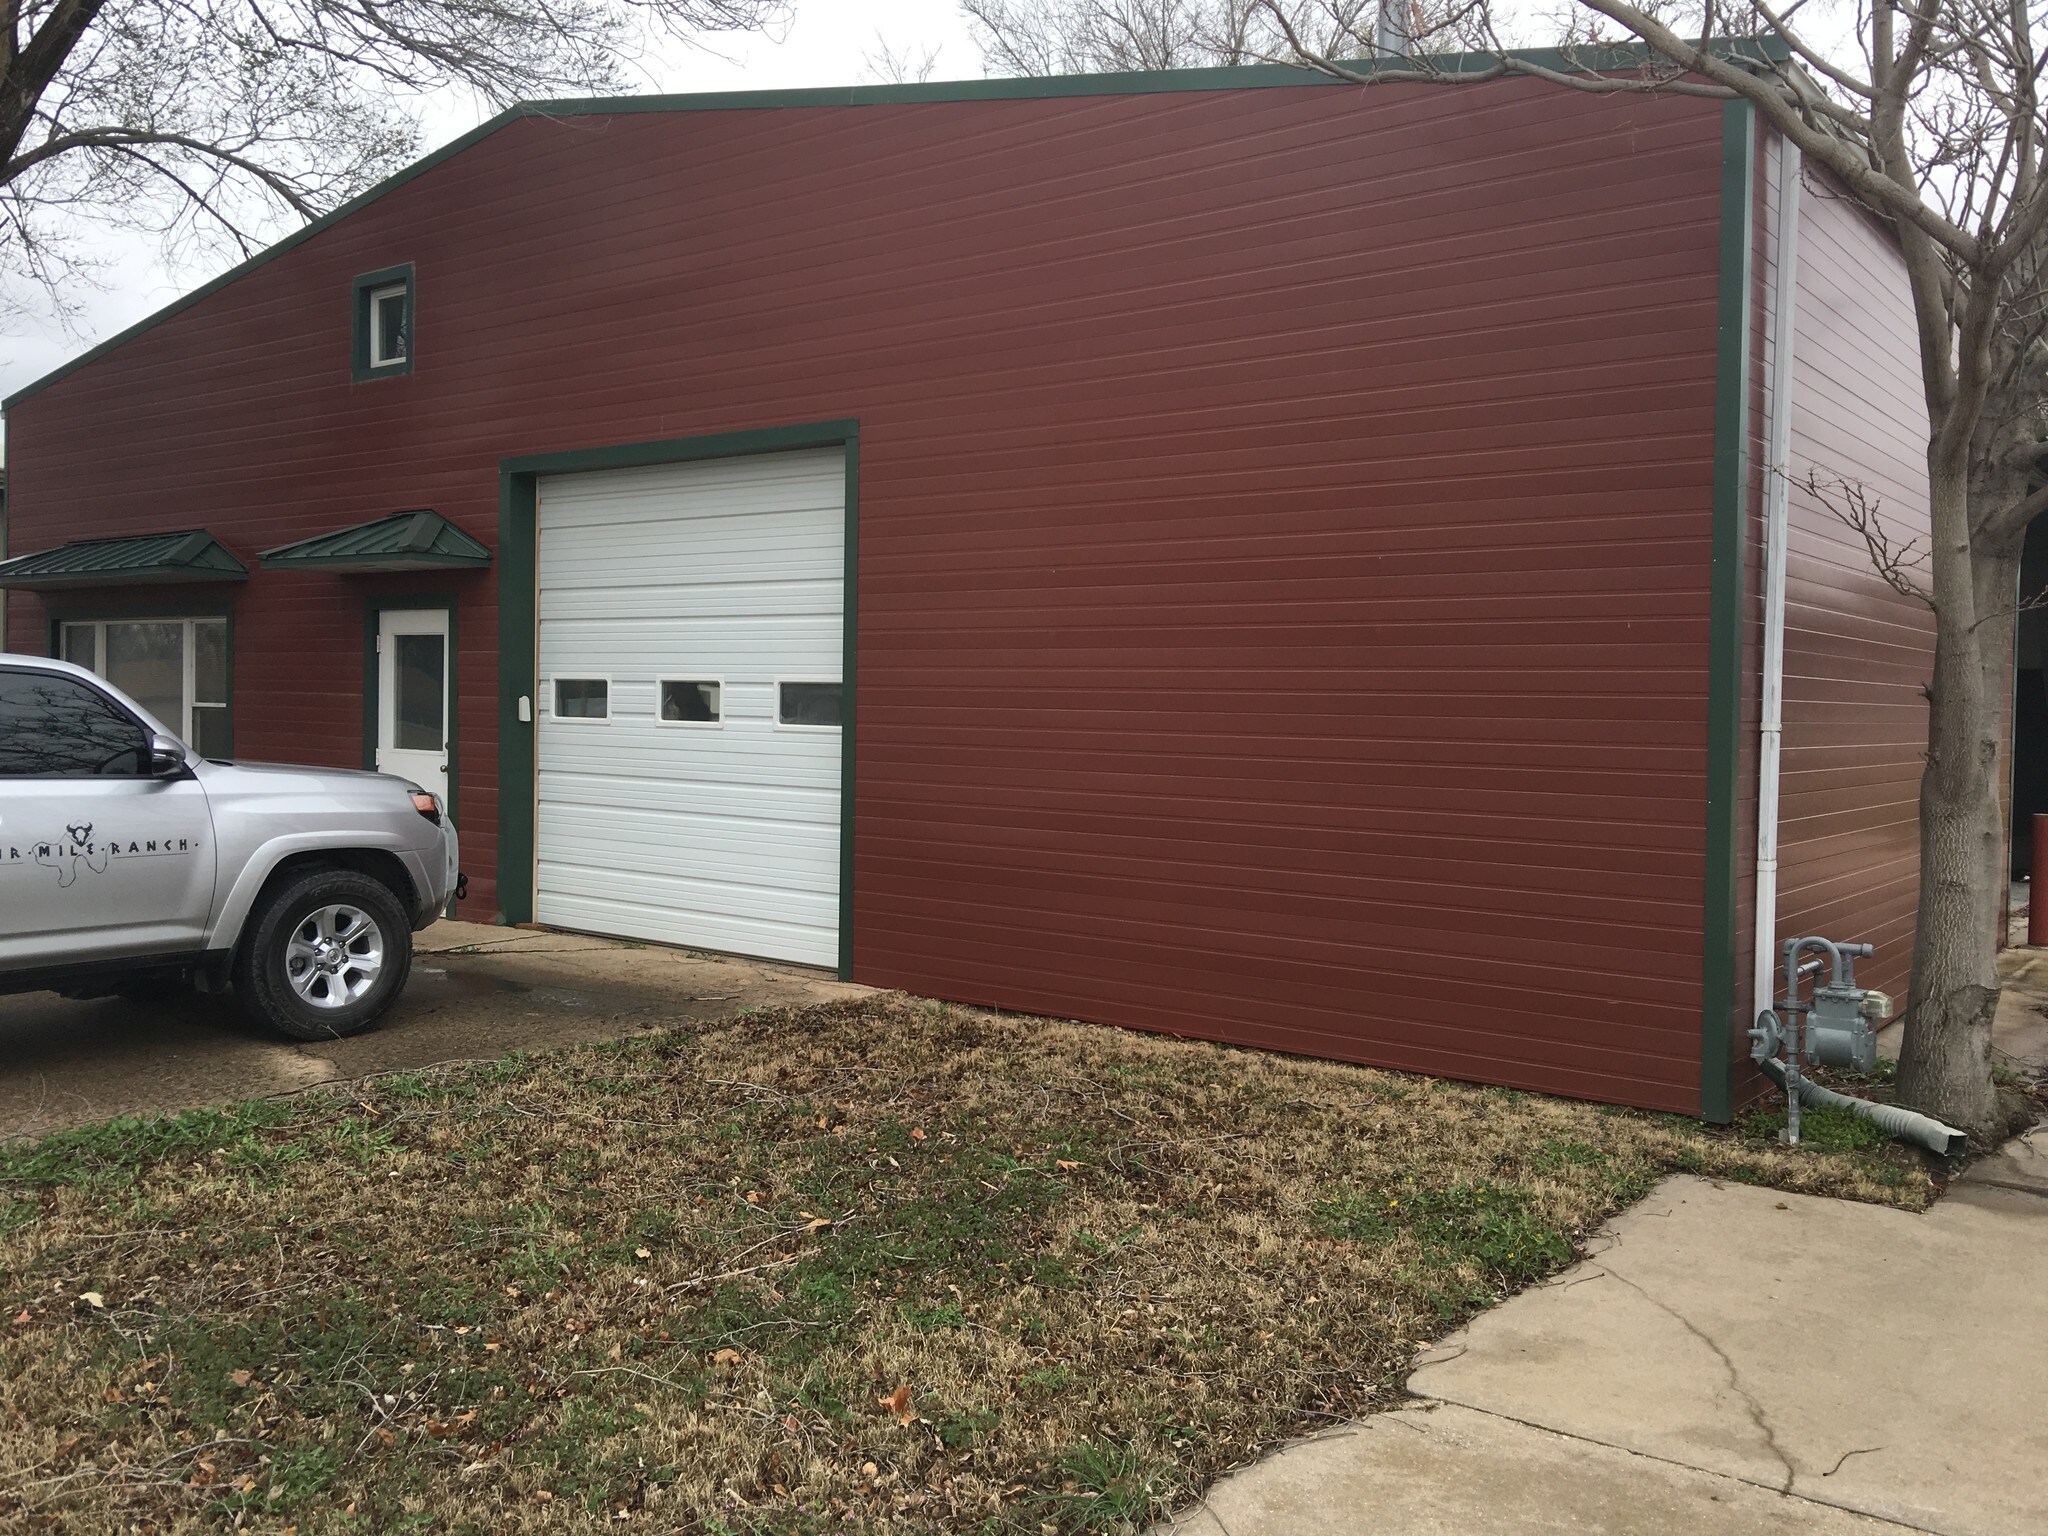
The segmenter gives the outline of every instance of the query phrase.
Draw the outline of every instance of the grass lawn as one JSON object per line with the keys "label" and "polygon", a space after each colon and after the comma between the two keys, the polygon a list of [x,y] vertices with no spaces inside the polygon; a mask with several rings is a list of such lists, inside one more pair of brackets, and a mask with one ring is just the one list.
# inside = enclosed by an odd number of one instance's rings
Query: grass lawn
{"label": "grass lawn", "polygon": [[11,1531],[524,1532],[528,1531],[1116,1533],[1142,1525],[1274,1442],[1391,1402],[1416,1345],[1571,1261],[1574,1238],[1673,1169],[1922,1206],[1931,1188],[1912,1156],[1882,1145],[1777,1151],[1762,1125],[1715,1135],[1690,1122],[1442,1081],[887,998],[739,1018],[717,1026],[150,1121],[122,1121],[0,1150],[0,1527]]}

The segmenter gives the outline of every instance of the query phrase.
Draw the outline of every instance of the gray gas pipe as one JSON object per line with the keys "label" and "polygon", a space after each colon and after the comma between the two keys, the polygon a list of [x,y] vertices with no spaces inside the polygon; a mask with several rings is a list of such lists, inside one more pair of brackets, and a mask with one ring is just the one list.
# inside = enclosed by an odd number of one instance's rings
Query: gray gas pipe
{"label": "gray gas pipe", "polygon": [[[1965,1134],[1918,1113],[1834,1092],[1807,1080],[1802,1067],[1821,1064],[1866,1073],[1875,1069],[1877,1023],[1893,1012],[1892,998],[1881,992],[1857,987],[1853,961],[1875,954],[1870,944],[1839,944],[1818,936],[1788,939],[1783,946],[1784,994],[1773,1009],[1763,1009],[1751,1031],[1752,1058],[1787,1094],[1787,1124],[1780,1138],[1787,1146],[1799,1144],[1801,1105],[1819,1104],[1845,1109],[1871,1120],[1891,1135],[1917,1143],[1945,1155],[1960,1155],[1968,1142]],[[1831,966],[1829,980],[1814,983],[1810,1000],[1800,998],[1801,982]],[[1800,959],[1809,950],[1820,951],[1827,959]]]}

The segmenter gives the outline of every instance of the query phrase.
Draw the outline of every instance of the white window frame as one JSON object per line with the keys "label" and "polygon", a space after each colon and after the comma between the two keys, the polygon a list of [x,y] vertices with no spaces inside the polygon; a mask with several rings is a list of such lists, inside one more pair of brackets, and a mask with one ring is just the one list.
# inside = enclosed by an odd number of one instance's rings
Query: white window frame
{"label": "white window frame", "polygon": [[[695,730],[722,730],[726,721],[728,697],[724,677],[698,676],[687,677],[663,675],[655,679],[654,719],[657,725],[667,729],[684,728]],[[669,683],[698,684],[713,683],[719,690],[719,717],[713,721],[667,720],[662,713],[662,688]]]}
{"label": "white window frame", "polygon": [[[546,680],[542,696],[550,720],[560,724],[581,727],[609,726],[614,718],[615,685],[612,676],[580,672],[553,675]],[[563,682],[602,682],[605,686],[606,714],[597,717],[561,715],[558,710],[558,685]]]}
{"label": "white window frame", "polygon": [[[776,730],[814,734],[829,733],[834,735],[843,731],[844,699],[844,679],[813,676],[776,677],[771,702],[771,716]],[[804,684],[836,686],[841,689],[842,705],[842,725],[827,726],[785,722],[781,716],[781,688],[787,684]]]}
{"label": "white window frame", "polygon": [[228,614],[152,615],[145,612],[84,620],[58,619],[58,653],[61,660],[68,650],[67,634],[74,629],[94,630],[94,664],[90,670],[103,680],[110,681],[107,676],[107,627],[135,623],[179,624],[182,630],[182,720],[167,723],[188,746],[196,742],[195,715],[199,709],[215,709],[225,711],[232,737],[233,713],[232,661],[230,657],[226,698],[217,703],[196,701],[196,638],[193,631],[198,624],[221,623],[224,641],[231,632]]}
{"label": "white window frame", "polygon": [[[404,280],[371,289],[367,296],[368,315],[367,359],[370,369],[390,367],[409,362],[411,329],[410,302],[410,284]],[[395,355],[384,355],[381,348],[382,336],[379,312],[382,302],[394,296],[399,297],[406,310],[404,320],[405,350]]]}

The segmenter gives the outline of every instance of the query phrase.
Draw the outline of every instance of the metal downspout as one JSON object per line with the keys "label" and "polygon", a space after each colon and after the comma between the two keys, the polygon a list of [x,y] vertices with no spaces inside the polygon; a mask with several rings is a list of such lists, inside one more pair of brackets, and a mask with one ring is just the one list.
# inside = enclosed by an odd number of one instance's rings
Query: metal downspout
{"label": "metal downspout", "polygon": [[1785,602],[1798,230],[1802,172],[1801,151],[1782,136],[1775,137],[1778,184],[1774,221],[1775,259],[1764,500],[1765,524],[1763,643],[1762,647],[1752,1013],[1770,1006],[1776,947],[1779,802],[1783,701]]}

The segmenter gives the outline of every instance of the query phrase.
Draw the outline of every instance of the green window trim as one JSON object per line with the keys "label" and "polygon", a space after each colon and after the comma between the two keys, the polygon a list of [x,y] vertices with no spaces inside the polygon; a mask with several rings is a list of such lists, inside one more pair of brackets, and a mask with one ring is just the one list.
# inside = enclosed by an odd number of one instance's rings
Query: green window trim
{"label": "green window trim", "polygon": [[1753,105],[1738,99],[1724,104],[1712,499],[1703,955],[1701,1117],[1725,1124],[1733,1118],[1737,995],[1736,912],[1739,889],[1736,825],[1739,784],[1746,534],[1750,499],[1749,446],[1753,287],[1756,121]]}
{"label": "green window trim", "polygon": [[[356,276],[351,284],[351,379],[359,383],[411,374],[417,350],[417,291],[413,264],[407,263]],[[404,358],[382,363],[372,363],[372,296],[381,290],[402,285],[405,291],[406,347]]]}
{"label": "green window trim", "polygon": [[[845,456],[843,589],[840,862],[837,971],[841,980],[851,980],[852,959],[857,689],[858,420],[838,420],[505,458],[500,461],[499,614],[499,839],[497,869],[500,923],[533,922],[537,800],[535,693],[537,686],[537,481],[547,475],[839,447]],[[528,700],[528,717],[521,719],[520,699]]]}

